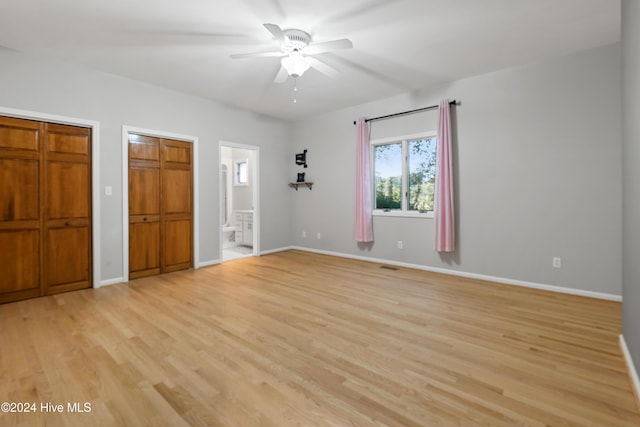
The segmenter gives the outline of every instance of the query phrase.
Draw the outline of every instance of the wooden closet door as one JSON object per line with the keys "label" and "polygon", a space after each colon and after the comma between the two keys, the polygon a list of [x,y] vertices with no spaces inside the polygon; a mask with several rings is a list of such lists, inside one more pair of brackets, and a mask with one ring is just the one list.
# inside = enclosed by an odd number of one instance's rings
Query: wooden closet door
{"label": "wooden closet door", "polygon": [[92,258],[91,244],[91,132],[88,128],[45,123],[44,153],[46,180],[46,190],[44,194],[44,208],[43,229],[45,245],[43,263],[45,276],[43,294],[49,294],[91,287]]}
{"label": "wooden closet door", "polygon": [[190,268],[193,266],[192,161],[192,147],[190,143],[134,134],[129,134],[129,266],[129,278],[136,278]]}
{"label": "wooden closet door", "polygon": [[40,142],[42,127],[40,123],[28,120],[0,117],[0,302],[5,302],[34,297],[40,295],[41,266],[41,226],[40,203],[42,180],[40,169]]}
{"label": "wooden closet door", "polygon": [[167,272],[186,269],[193,266],[193,256],[192,252],[193,244],[192,195],[192,143],[163,139],[161,143],[162,149],[162,209],[163,231],[163,272]]}
{"label": "wooden closet door", "polygon": [[91,131],[85,128],[4,117],[0,118],[0,302],[12,301],[60,292],[91,287],[92,283],[91,221]]}
{"label": "wooden closet door", "polygon": [[161,272],[161,234],[160,185],[161,179],[160,142],[158,138],[129,134],[129,275],[130,279],[158,274]]}

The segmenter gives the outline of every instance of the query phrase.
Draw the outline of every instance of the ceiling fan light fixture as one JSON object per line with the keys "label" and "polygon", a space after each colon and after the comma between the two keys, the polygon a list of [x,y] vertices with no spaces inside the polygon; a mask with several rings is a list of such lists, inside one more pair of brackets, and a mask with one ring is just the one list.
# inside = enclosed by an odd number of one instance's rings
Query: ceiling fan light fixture
{"label": "ceiling fan light fixture", "polygon": [[282,58],[281,63],[282,67],[284,67],[289,75],[295,78],[302,76],[304,72],[310,68],[310,60],[306,57],[301,54],[298,50],[293,50],[289,55]]}

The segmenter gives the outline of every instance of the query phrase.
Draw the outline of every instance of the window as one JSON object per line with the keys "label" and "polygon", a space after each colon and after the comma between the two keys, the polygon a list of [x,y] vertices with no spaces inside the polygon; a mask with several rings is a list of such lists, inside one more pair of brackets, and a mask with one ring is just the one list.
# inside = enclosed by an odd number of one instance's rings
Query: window
{"label": "window", "polygon": [[435,131],[423,134],[377,141],[371,141],[374,173],[374,185],[375,197],[373,209],[375,214],[387,214],[413,216],[430,216],[434,207],[435,179],[436,137]]}
{"label": "window", "polygon": [[242,160],[244,161],[239,161],[235,163],[236,167],[236,172],[235,177],[236,175],[235,185],[248,185],[248,160]]}

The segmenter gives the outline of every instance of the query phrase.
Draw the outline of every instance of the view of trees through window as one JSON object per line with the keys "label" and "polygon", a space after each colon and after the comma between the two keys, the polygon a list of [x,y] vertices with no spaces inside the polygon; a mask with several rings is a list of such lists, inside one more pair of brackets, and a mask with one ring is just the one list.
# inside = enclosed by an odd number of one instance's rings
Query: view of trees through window
{"label": "view of trees through window", "polygon": [[436,138],[433,137],[374,146],[375,200],[375,209],[403,210],[403,194],[405,198],[404,203],[407,211],[432,211],[434,204],[435,180]]}
{"label": "view of trees through window", "polygon": [[374,146],[375,154],[375,188],[376,192],[375,209],[401,209],[402,193],[402,147],[401,143],[393,143],[395,144],[380,145]]}

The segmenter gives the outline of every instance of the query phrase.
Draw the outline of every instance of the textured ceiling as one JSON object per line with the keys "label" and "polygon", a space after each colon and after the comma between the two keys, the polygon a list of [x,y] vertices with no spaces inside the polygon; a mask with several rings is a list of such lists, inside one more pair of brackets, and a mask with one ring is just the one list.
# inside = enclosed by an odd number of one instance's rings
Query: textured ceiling
{"label": "textured ceiling", "polygon": [[[293,120],[507,67],[616,42],[620,39],[620,2],[616,0],[327,0],[318,1],[298,0],[0,0],[0,45],[16,50],[80,64],[93,68],[185,92],[283,119]],[[297,28],[310,32],[315,43],[347,37],[353,42],[353,49],[320,54],[316,57],[340,72],[331,78],[312,68],[298,79],[297,103],[293,103],[293,78],[282,84],[272,82],[280,68],[279,58],[231,59],[229,54],[259,51],[278,46],[263,23],[274,23],[284,28]]]}

